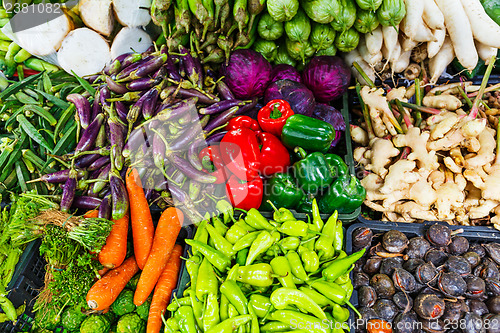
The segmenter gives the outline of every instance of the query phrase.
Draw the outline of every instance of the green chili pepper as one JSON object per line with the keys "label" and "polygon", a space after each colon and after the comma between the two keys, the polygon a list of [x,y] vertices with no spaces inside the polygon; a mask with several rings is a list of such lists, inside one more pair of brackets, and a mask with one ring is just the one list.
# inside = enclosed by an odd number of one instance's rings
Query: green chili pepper
{"label": "green chili pepper", "polygon": [[218,280],[212,266],[208,260],[204,258],[200,266],[196,283],[196,296],[201,302],[205,302],[206,297],[210,294],[218,295]]}
{"label": "green chili pepper", "polygon": [[231,257],[236,254],[237,251],[233,250],[233,245],[229,242],[220,234],[217,231],[212,225],[208,224],[206,226],[206,230],[207,230],[211,238],[214,242],[215,248],[220,251],[224,254],[229,257]]}
{"label": "green chili pepper", "polygon": [[216,207],[217,211],[222,214],[223,214],[223,221],[226,225],[227,224],[231,221],[235,222],[234,221],[234,216],[233,218],[234,211],[232,206],[228,201],[224,200],[221,200],[217,202]]}
{"label": "green chili pepper", "polygon": [[232,250],[235,251],[239,251],[246,248],[250,247],[254,241],[260,233],[259,231],[255,231],[248,234],[242,237],[233,245]]}
{"label": "green chili pepper", "polygon": [[281,310],[285,308],[289,305],[293,305],[297,307],[302,311],[308,312],[321,319],[326,319],[326,315],[319,305],[314,302],[311,298],[301,291],[296,289],[288,288],[283,288],[285,287],[274,290],[270,297],[270,300],[272,304],[276,309]]}
{"label": "green chili pepper", "polygon": [[198,276],[198,272],[203,258],[202,258],[201,254],[197,254],[197,255],[192,256],[188,259],[187,259],[185,264],[191,281],[197,281]]}
{"label": "green chili pepper", "polygon": [[206,331],[206,333],[228,333],[232,332],[237,328],[245,324],[251,320],[252,319],[251,315],[242,315],[234,317],[225,320],[210,329],[210,330]]}
{"label": "green chili pepper", "polygon": [[249,299],[249,306],[252,307],[255,313],[259,318],[263,318],[268,314],[270,310],[272,305],[270,300],[269,297],[268,297],[261,295],[256,294],[252,294]]}
{"label": "green chili pepper", "polygon": [[334,282],[340,285],[347,283],[350,281],[350,277],[349,275],[350,271],[354,268],[354,265],[352,265],[350,269],[345,273],[336,279]]}
{"label": "green chili pepper", "polygon": [[293,275],[291,269],[290,264],[287,258],[282,256],[278,256],[271,260],[270,264],[274,272],[274,273],[278,275],[278,279],[283,287],[292,288],[296,288],[295,284],[292,278]]}
{"label": "green chili pepper", "polygon": [[317,333],[327,333],[331,332],[329,326],[324,324],[323,320],[318,318],[295,311],[287,310],[279,310],[274,312],[270,314],[270,319],[273,320],[279,321],[288,325],[292,325],[296,327],[306,327],[310,332]]}
{"label": "green chili pepper", "polygon": [[343,244],[343,229],[342,222],[341,220],[337,220],[335,227],[335,229],[333,241],[333,247],[336,253],[340,253],[341,250],[342,252]]}
{"label": "green chili pepper", "polygon": [[211,293],[207,296],[205,309],[203,313],[203,331],[207,331],[211,328],[220,323],[219,303],[216,294]]}
{"label": "green chili pepper", "polygon": [[240,265],[240,266],[244,266],[249,252],[249,248],[246,248],[239,251],[238,252],[236,258],[236,263]]}
{"label": "green chili pepper", "polygon": [[203,324],[202,320],[203,314],[203,303],[197,300],[196,296],[195,291],[191,289],[187,293],[190,298],[191,302],[191,307],[193,312],[194,318],[198,327],[202,327]]}
{"label": "green chili pepper", "polygon": [[251,333],[260,333],[260,328],[259,330],[260,325],[259,324],[259,320],[253,308],[249,303],[248,308],[249,313],[252,317],[250,325],[250,329],[249,331],[247,327],[247,333],[248,331]]}
{"label": "green chili pepper", "polygon": [[248,300],[244,295],[240,288],[235,281],[225,281],[220,287],[221,294],[225,295],[229,301],[236,309],[240,315],[248,314]]}
{"label": "green chili pepper", "polygon": [[270,248],[266,251],[265,255],[272,258],[273,257],[280,255],[282,252],[278,244],[277,243],[273,243]]}
{"label": "green chili pepper", "polygon": [[299,255],[294,251],[291,251],[287,252],[286,257],[290,265],[293,275],[299,279],[305,281],[307,281],[309,278],[303,266]]}
{"label": "green chili pepper", "polygon": [[217,231],[217,232],[223,236],[225,236],[226,232],[227,232],[228,228],[217,215],[212,217],[212,222],[214,227]]}
{"label": "green chili pepper", "polygon": [[341,306],[335,303],[333,303],[332,310],[332,315],[335,320],[336,321],[341,323],[346,321],[349,319],[350,313],[348,309]]}
{"label": "green chili pepper", "polygon": [[252,244],[249,251],[246,261],[245,265],[249,265],[261,254],[267,251],[275,241],[272,235],[267,231],[262,231],[257,237]]}
{"label": "green chili pepper", "polygon": [[[206,228],[207,223],[208,225],[208,220],[206,219],[202,221],[201,221],[199,225],[197,227],[196,232],[193,238],[193,240],[199,241],[200,242],[206,244],[208,243],[208,232]],[[193,254],[197,254],[199,250],[195,249],[191,249]]]}
{"label": "green chili pepper", "polygon": [[287,221],[282,223],[277,229],[280,232],[289,236],[301,237],[305,237],[308,233],[309,229],[309,225],[306,222],[298,220],[294,220],[296,221]]}
{"label": "green chili pepper", "polygon": [[212,265],[220,271],[223,272],[228,268],[231,263],[231,259],[221,252],[207,245],[195,240],[186,239],[185,243],[189,245],[193,248],[196,248]]}
{"label": "green chili pepper", "polygon": [[326,307],[331,305],[336,304],[320,293],[309,287],[303,286],[302,286],[298,289],[301,291],[311,298],[313,300],[321,307]]}
{"label": "green chili pepper", "polygon": [[196,325],[193,310],[193,308],[189,306],[182,306],[175,312],[174,317],[178,322],[179,330],[183,333],[197,333]]}
{"label": "green chili pepper", "polygon": [[269,321],[264,325],[260,327],[261,332],[264,333],[285,332],[286,332],[292,329],[289,322],[288,324],[284,322],[274,321]]}
{"label": "green chili pepper", "polygon": [[286,237],[282,239],[279,243],[281,247],[285,250],[289,251],[293,251],[297,249],[299,247],[300,243],[300,239],[296,237],[290,236],[291,237]]}
{"label": "green chili pepper", "polygon": [[235,264],[228,272],[227,277],[226,275],[226,280],[236,281],[236,278],[238,274],[238,269],[240,265],[239,264]]}
{"label": "green chili pepper", "polygon": [[250,226],[243,220],[239,220],[231,226],[228,230],[226,234],[226,238],[231,244],[235,244],[239,239],[247,234],[256,230],[256,229]]}
{"label": "green chili pepper", "polygon": [[315,245],[315,249],[320,259],[328,259],[332,258],[335,254],[335,249],[333,244],[337,229],[336,230],[338,214],[336,210],[329,218],[324,226],[321,231],[322,235],[318,239]]}
{"label": "green chili pepper", "polygon": [[273,227],[269,222],[257,209],[253,208],[251,208],[247,213],[246,217],[245,218],[245,222],[250,226],[258,230],[268,230],[270,231],[274,229],[274,225]]}
{"label": "green chili pepper", "polygon": [[239,314],[235,307],[230,303],[228,305],[228,314],[229,318],[235,317],[239,315]]}
{"label": "green chili pepper", "polygon": [[310,273],[315,272],[319,269],[319,258],[317,254],[313,251],[307,250],[302,253],[301,257],[303,264],[304,262],[304,267],[305,271]]}
{"label": "green chili pepper", "polygon": [[323,228],[324,224],[324,223],[320,215],[319,207],[318,207],[316,199],[313,199],[312,204],[312,212],[313,220],[312,224],[314,225],[314,230],[318,232],[321,232]]}
{"label": "green chili pepper", "polygon": [[238,273],[235,279],[240,282],[250,284],[251,286],[266,287],[272,285],[274,280],[274,276],[272,268],[269,264],[265,263],[256,264],[244,266],[238,268]]}
{"label": "green chili pepper", "polygon": [[269,200],[268,204],[274,211],[273,216],[273,220],[276,222],[280,223],[291,220],[293,221],[297,220],[293,214],[289,209],[285,208],[282,206],[278,209],[274,203]]}
{"label": "green chili pepper", "polygon": [[325,279],[333,281],[335,280],[349,270],[354,263],[364,255],[366,248],[352,254],[347,257],[339,259],[334,260],[331,264],[322,271],[322,275]]}
{"label": "green chili pepper", "polygon": [[167,310],[173,312],[175,312],[180,306],[185,305],[191,305],[191,301],[190,297],[186,297],[178,298],[175,297],[173,301],[168,305]]}
{"label": "green chili pepper", "polygon": [[326,297],[336,303],[340,305],[345,305],[348,300],[346,297],[347,295],[345,290],[337,284],[335,283],[322,280],[317,280],[310,284],[311,286]]}
{"label": "green chili pepper", "polygon": [[343,284],[339,284],[339,285],[346,293],[346,298],[348,301],[351,297],[353,292],[353,286],[351,282],[352,281],[349,281]]}
{"label": "green chili pepper", "polygon": [[220,320],[223,321],[229,318],[228,309],[229,302],[226,296],[225,295],[221,295],[220,306]]}

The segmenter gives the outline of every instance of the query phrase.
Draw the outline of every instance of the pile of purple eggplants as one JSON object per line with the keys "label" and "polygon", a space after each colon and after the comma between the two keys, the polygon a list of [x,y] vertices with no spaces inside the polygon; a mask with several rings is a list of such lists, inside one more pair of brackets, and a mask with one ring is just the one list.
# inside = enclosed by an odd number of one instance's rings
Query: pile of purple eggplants
{"label": "pile of purple eggplants", "polygon": [[[203,171],[197,152],[211,142],[220,141],[225,133],[221,130],[232,116],[247,112],[256,106],[257,100],[237,100],[224,82],[217,79],[215,72],[203,67],[197,57],[181,45],[178,53],[169,54],[164,46],[159,50],[151,49],[141,54],[135,53],[125,54],[116,58],[99,74],[89,78],[86,93],[68,95],[67,100],[75,104],[77,120],[81,129],[79,140],[74,152],[65,157],[71,161],[71,168],[41,177],[44,182],[64,184],[60,210],[68,211],[72,208],[86,210],[99,208],[99,217],[117,219],[123,217],[128,208],[128,198],[124,180],[127,169],[131,166],[139,171],[144,188],[147,199],[152,202],[162,198],[176,201],[183,204],[188,215],[192,218],[200,217],[196,205],[213,205],[219,192],[222,198],[226,193],[223,187],[218,193],[212,186],[216,178]],[[214,200],[204,200],[206,195]]]}
{"label": "pile of purple eggplants", "polygon": [[353,231],[353,252],[366,247],[366,255],[357,262],[352,275],[353,285],[358,295],[358,309],[362,315],[362,321],[356,325],[356,332],[365,332],[369,320],[382,320],[391,324],[394,332],[500,332],[500,244],[475,242],[460,235],[461,229],[453,231],[445,225],[435,224],[429,227],[425,235],[409,238],[399,230],[391,230],[384,233],[375,235],[369,227],[360,227]]}

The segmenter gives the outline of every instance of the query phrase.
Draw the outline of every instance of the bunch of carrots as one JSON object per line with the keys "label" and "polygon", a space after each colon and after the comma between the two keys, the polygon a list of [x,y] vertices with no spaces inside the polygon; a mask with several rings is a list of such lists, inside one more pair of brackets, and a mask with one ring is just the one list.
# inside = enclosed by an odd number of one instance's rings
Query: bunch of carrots
{"label": "bunch of carrots", "polygon": [[[142,272],[134,296],[134,304],[138,306],[142,305],[154,289],[147,325],[147,333],[159,333],[162,325],[162,315],[166,308],[170,299],[172,291],[175,287],[180,268],[182,247],[175,243],[183,223],[184,218],[183,214],[179,209],[172,207],[166,209],[162,214],[155,230],[151,215],[138,172],[134,169],[128,169],[126,176],[126,185],[130,203],[129,212],[122,219],[114,221],[114,225],[105,245],[99,254],[99,261],[104,267],[110,269],[102,278],[95,283],[89,291],[86,298],[89,307],[94,310],[107,310],[116,299],[129,281],[140,269]],[[134,256],[126,258],[129,217],[131,222],[134,251]],[[92,216],[94,211],[87,213],[86,217]]]}

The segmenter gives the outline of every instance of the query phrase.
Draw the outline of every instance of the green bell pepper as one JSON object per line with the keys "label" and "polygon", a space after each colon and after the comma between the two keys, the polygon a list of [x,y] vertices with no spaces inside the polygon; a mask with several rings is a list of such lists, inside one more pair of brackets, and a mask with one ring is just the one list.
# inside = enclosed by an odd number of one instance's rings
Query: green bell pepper
{"label": "green bell pepper", "polygon": [[264,193],[264,197],[262,201],[261,210],[269,211],[273,209],[271,205],[266,201],[269,200],[277,207],[290,208],[295,208],[305,195],[303,191],[298,187],[292,175],[285,173],[275,173],[266,184]]}
{"label": "green bell pepper", "polygon": [[488,15],[492,19],[498,24],[500,24],[500,2],[497,0],[480,0],[481,3],[485,11]]}
{"label": "green bell pepper", "polygon": [[343,176],[349,173],[349,168],[342,158],[338,155],[334,154],[325,154],[325,158],[331,171],[332,175],[335,179],[339,177]]}
{"label": "green bell pepper", "polygon": [[288,118],[283,128],[281,138],[283,143],[290,148],[294,148],[299,142],[302,148],[312,151],[327,152],[331,145],[335,137],[335,130],[332,125],[324,121],[303,115],[295,114]]}
{"label": "green bell pepper", "polygon": [[295,150],[302,159],[294,163],[292,170],[299,186],[301,188],[307,193],[315,194],[320,190],[327,188],[333,182],[333,176],[329,165],[324,155],[318,151],[307,155],[303,148],[297,147]]}
{"label": "green bell pepper", "polygon": [[357,178],[352,175],[345,175],[340,177],[332,183],[324,195],[319,199],[318,204],[321,212],[325,214],[331,214],[336,210],[340,213],[351,213],[359,207],[361,206],[366,196],[366,191]]}
{"label": "green bell pepper", "polygon": [[314,194],[306,194],[299,203],[297,209],[298,212],[303,213],[311,214],[313,213],[312,208],[312,206],[314,198]]}

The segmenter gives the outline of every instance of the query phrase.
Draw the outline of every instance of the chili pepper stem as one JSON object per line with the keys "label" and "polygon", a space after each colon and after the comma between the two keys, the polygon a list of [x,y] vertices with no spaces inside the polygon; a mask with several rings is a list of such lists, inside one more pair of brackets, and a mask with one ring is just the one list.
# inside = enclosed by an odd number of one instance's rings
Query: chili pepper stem
{"label": "chili pepper stem", "polygon": [[344,302],[358,315],[361,320],[362,318],[362,316],[360,312],[348,301]]}

